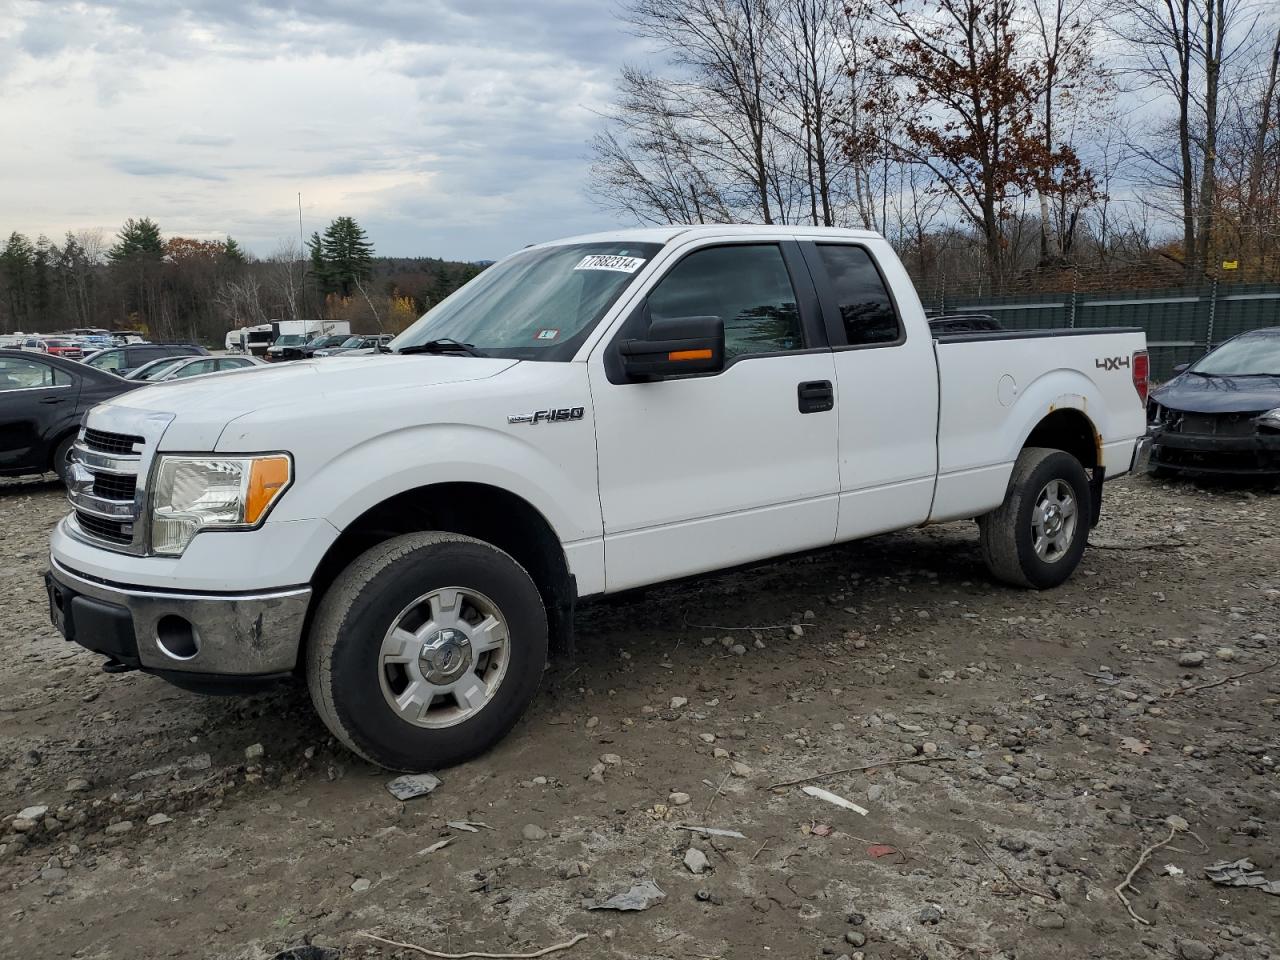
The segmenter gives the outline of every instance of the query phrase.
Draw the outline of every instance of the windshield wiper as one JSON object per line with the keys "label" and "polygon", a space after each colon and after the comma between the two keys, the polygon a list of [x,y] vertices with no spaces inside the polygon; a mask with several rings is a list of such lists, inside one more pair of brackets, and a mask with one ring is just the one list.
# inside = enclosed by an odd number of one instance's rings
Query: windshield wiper
{"label": "windshield wiper", "polygon": [[473,344],[464,343],[451,338],[439,338],[419,344],[410,345],[395,351],[402,355],[419,354],[437,354],[460,353],[475,357],[486,357],[485,353],[475,348]]}
{"label": "windshield wiper", "polygon": [[1280,377],[1280,374],[1265,372],[1226,374],[1222,373],[1204,373],[1197,371],[1189,371],[1205,377],[1210,377],[1232,379],[1245,378],[1268,377]]}

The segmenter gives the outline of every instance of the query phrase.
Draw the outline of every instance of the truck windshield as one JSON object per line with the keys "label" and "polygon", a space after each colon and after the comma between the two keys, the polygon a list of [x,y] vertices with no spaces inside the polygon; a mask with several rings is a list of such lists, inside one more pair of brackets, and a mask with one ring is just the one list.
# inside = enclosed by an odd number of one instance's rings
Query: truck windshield
{"label": "truck windshield", "polygon": [[1245,335],[1228,342],[1191,365],[1190,372],[1204,376],[1280,376],[1280,336],[1251,336]]}
{"label": "truck windshield", "polygon": [[278,346],[289,346],[300,345],[306,342],[306,338],[302,335],[282,335],[275,341],[273,345]]}
{"label": "truck windshield", "polygon": [[655,255],[661,246],[653,243],[602,242],[558,245],[523,251],[496,263],[421,318],[390,344],[392,350],[440,340],[453,340],[472,346],[486,355],[535,360],[568,361],[637,272]]}

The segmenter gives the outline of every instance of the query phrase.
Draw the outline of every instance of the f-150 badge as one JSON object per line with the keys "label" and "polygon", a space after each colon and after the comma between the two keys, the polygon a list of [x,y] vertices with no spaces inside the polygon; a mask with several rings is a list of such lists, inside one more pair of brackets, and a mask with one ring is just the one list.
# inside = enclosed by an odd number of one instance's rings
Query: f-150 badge
{"label": "f-150 badge", "polygon": [[586,408],[579,406],[579,407],[539,410],[531,414],[513,415],[508,416],[508,423],[513,424],[524,423],[535,424],[547,422],[559,422],[583,420]]}

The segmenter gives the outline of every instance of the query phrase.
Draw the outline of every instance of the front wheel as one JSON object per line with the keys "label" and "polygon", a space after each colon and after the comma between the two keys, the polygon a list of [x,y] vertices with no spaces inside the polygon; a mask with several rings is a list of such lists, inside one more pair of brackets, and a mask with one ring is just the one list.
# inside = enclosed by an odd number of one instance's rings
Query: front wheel
{"label": "front wheel", "polygon": [[978,520],[983,558],[993,577],[1015,586],[1042,589],[1058,586],[1069,578],[1081,560],[1092,524],[1092,505],[1088,477],[1078,459],[1060,450],[1028,447],[1020,453],[1013,470],[1003,504]]}
{"label": "front wheel", "polygon": [[541,596],[527,572],[510,556],[492,545],[456,533],[411,533],[377,545],[353,561],[324,595],[311,628],[306,658],[308,688],[317,711],[331,732],[356,754],[390,769],[423,772],[459,763],[489,749],[512,728],[533,699],[547,660],[548,628]]}

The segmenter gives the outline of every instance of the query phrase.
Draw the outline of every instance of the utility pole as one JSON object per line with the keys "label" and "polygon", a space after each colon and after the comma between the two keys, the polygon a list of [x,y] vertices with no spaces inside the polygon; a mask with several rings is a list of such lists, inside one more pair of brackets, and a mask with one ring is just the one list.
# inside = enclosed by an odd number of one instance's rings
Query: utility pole
{"label": "utility pole", "polygon": [[300,245],[299,255],[303,262],[303,277],[305,278],[307,260],[303,226],[301,193],[297,193],[299,233]]}

